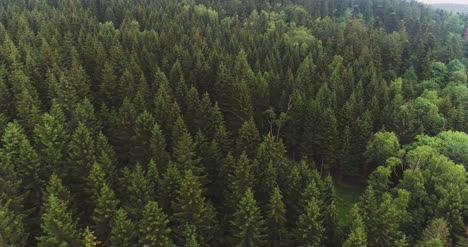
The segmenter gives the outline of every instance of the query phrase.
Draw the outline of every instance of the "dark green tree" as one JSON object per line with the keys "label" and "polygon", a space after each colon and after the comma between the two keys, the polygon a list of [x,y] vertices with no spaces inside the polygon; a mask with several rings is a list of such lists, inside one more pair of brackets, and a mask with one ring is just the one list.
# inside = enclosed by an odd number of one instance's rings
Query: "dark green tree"
{"label": "dark green tree", "polygon": [[178,226],[176,234],[177,239],[182,243],[184,240],[183,236],[184,228],[187,224],[193,225],[197,230],[197,240],[201,245],[208,244],[214,236],[215,226],[215,213],[202,194],[202,188],[200,182],[191,170],[186,170],[183,178],[180,183],[180,187],[175,201],[173,205],[174,211],[173,215],[174,223]]}
{"label": "dark green tree", "polygon": [[252,190],[249,187],[245,192],[241,199],[237,204],[237,209],[233,216],[231,223],[231,233],[233,237],[232,241],[232,245],[239,246],[250,246],[250,247],[263,245],[265,243],[266,235],[265,222],[258,207],[254,198]]}
{"label": "dark green tree", "polygon": [[128,247],[136,245],[136,240],[137,234],[135,234],[135,226],[131,220],[127,218],[127,215],[124,209],[120,209],[115,212],[115,215],[111,223],[111,246],[117,246]]}
{"label": "dark green tree", "polygon": [[41,218],[42,219],[41,226],[42,232],[41,236],[37,237],[38,246],[78,246],[81,242],[80,233],[79,233],[76,220],[73,219],[71,214],[67,210],[67,202],[60,199],[52,193],[49,197],[47,202],[48,208],[46,208]]}
{"label": "dark green tree", "polygon": [[287,228],[287,220],[286,216],[287,210],[285,205],[283,202],[283,197],[279,188],[280,187],[275,187],[271,195],[269,203],[267,206],[266,215],[266,223],[268,236],[267,243],[270,246],[283,246],[288,244],[290,240],[289,237],[290,237]]}
{"label": "dark green tree", "polygon": [[169,221],[159,206],[157,202],[149,201],[144,208],[142,219],[140,220],[139,227],[139,234],[140,232],[139,243],[141,245],[156,246],[169,247],[173,246],[172,242],[170,238],[171,230],[168,226]]}

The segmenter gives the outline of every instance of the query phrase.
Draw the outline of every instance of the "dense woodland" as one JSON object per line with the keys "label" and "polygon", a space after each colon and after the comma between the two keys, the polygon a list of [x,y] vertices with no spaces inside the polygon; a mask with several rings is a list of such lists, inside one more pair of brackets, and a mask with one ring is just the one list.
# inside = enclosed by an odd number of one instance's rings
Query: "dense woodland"
{"label": "dense woodland", "polygon": [[[413,1],[393,0],[8,0],[1,0],[0,10],[0,246],[119,246],[241,246],[348,246],[430,247],[468,246],[468,81],[468,44],[463,35],[468,16],[433,9]],[[337,217],[335,184],[367,187],[345,222]]]}

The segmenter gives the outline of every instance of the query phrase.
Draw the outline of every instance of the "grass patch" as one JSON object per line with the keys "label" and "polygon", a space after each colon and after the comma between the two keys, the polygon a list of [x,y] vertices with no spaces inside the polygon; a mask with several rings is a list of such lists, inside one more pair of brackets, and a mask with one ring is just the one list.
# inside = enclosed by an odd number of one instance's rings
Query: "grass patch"
{"label": "grass patch", "polygon": [[336,202],[338,222],[339,226],[346,226],[350,220],[349,216],[351,215],[349,213],[353,205],[359,201],[359,198],[364,191],[365,188],[357,187],[352,187],[339,185],[335,184],[336,196]]}

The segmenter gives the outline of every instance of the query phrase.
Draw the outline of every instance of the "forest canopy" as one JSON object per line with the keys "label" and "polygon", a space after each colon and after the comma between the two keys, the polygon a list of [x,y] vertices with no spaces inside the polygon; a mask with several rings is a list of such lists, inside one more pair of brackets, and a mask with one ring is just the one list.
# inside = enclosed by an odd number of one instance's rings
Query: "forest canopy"
{"label": "forest canopy", "polygon": [[[433,9],[416,1],[394,0],[97,0],[2,0],[0,8],[0,246],[169,246],[397,246],[468,246],[468,15]],[[363,193],[341,219],[336,190],[340,186],[362,189]]]}

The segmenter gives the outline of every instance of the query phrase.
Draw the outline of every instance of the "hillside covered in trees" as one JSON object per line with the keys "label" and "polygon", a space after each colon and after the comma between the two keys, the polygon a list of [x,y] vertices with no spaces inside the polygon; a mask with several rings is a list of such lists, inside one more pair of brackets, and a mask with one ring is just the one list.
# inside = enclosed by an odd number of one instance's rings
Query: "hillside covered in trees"
{"label": "hillside covered in trees", "polygon": [[[425,247],[468,246],[468,81],[468,43],[463,36],[468,16],[436,10],[414,1],[390,0],[1,0],[0,9],[0,246],[85,247],[98,246],[186,246],[303,246],[392,247],[415,246]],[[337,211],[336,184],[365,187],[365,191],[349,212],[349,220],[340,225]]]}

